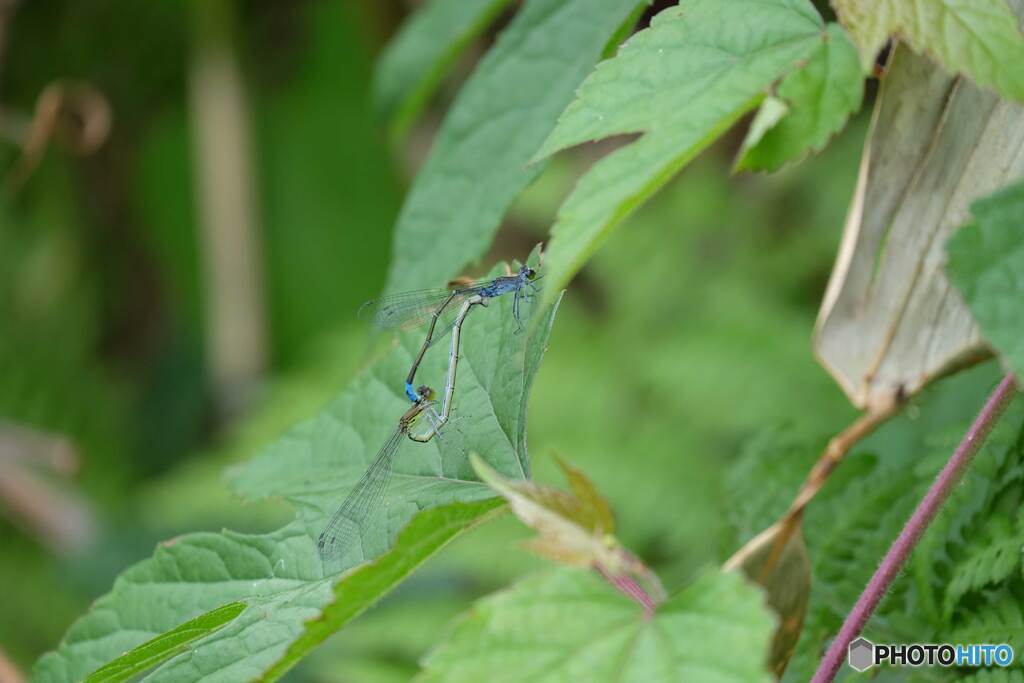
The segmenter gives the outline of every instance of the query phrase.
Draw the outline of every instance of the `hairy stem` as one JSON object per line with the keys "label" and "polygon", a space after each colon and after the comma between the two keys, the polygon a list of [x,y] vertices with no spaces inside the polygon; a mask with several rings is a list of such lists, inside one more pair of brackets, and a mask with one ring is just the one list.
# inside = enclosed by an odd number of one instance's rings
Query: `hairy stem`
{"label": "hairy stem", "polygon": [[930,488],[894,542],[846,619],[842,627],[823,658],[811,683],[831,683],[840,668],[849,644],[858,636],[919,540],[934,518],[1007,407],[1016,389],[1016,383],[1013,375],[1007,375],[999,384]]}

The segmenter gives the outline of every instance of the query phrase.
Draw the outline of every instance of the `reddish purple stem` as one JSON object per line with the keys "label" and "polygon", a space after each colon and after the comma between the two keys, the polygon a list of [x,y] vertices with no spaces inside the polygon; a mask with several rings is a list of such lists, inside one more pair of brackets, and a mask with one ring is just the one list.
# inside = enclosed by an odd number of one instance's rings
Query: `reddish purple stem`
{"label": "reddish purple stem", "polygon": [[598,563],[595,568],[597,572],[618,590],[642,606],[644,610],[645,617],[650,618],[653,616],[656,606],[655,602],[650,596],[632,577],[627,574],[622,574],[618,575],[606,569]]}
{"label": "reddish purple stem", "polygon": [[942,506],[1000,417],[1006,409],[1016,389],[1015,377],[1007,375],[992,394],[956,449],[893,544],[846,619],[838,634],[831,644],[812,679],[812,683],[831,683],[843,662],[849,645],[860,633],[924,532]]}

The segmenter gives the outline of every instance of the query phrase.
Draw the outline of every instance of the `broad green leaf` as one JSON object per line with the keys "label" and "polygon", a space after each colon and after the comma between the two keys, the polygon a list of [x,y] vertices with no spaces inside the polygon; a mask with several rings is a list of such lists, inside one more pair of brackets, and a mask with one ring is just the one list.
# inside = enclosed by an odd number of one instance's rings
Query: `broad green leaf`
{"label": "broad green leaf", "polygon": [[486,28],[508,4],[510,0],[430,0],[408,18],[381,55],[376,74],[374,95],[378,109],[390,118],[393,131],[399,136],[403,133],[422,109],[449,67],[470,42]]}
{"label": "broad green leaf", "polygon": [[127,680],[140,673],[144,672],[173,655],[180,652],[192,642],[208,635],[227,624],[245,610],[245,604],[241,602],[233,602],[205,613],[131,650],[112,662],[98,669],[88,676],[86,683],[104,683]]}
{"label": "broad green leaf", "polygon": [[[807,154],[820,151],[832,136],[842,129],[851,114],[859,108],[862,99],[864,74],[861,69],[856,49],[845,30],[837,24],[832,23],[806,63],[783,79],[774,98],[769,98],[762,104],[745,140],[736,166],[737,170],[775,170],[786,163],[799,160]],[[780,101],[785,109],[780,117]]]}
{"label": "broad green leaf", "polygon": [[966,302],[986,339],[994,346],[1006,363],[1018,377],[1024,377],[1024,252],[1024,182],[1018,182],[985,199],[975,202],[970,208],[975,220],[950,238],[947,249],[949,256],[946,272]]}
{"label": "broad green leaf", "polygon": [[639,0],[527,0],[459,93],[437,135],[427,161],[420,170],[405,201],[395,231],[394,253],[387,285],[388,292],[437,285],[459,274],[486,251],[510,204],[543,168],[538,165],[527,167],[530,157],[553,127],[557,117],[599,57],[608,40],[636,6]]}
{"label": "broad green leaf", "polygon": [[[250,496],[283,496],[296,505],[297,520],[270,535],[250,536],[227,532],[190,535],[162,544],[154,556],[123,573],[109,593],[72,627],[61,646],[38,662],[34,676],[41,681],[77,681],[121,654],[229,602],[244,601],[247,609],[224,628],[195,642],[148,676],[149,681],[230,681],[277,677],[309,650],[385,594],[439,548],[501,506],[487,486],[474,480],[466,453],[474,450],[507,476],[522,478],[530,471],[524,441],[526,399],[546,344],[555,309],[546,311],[536,333],[517,332],[509,300],[498,299],[468,318],[463,330],[454,419],[439,442],[403,445],[384,504],[362,531],[365,559],[378,559],[354,571],[324,578],[314,539],[409,403],[402,397],[404,376],[421,339],[415,331],[401,336],[399,343],[311,421],[295,428],[230,477],[234,488]],[[434,385],[444,376],[448,353],[428,355],[417,380]]]}
{"label": "broad green leaf", "polygon": [[949,72],[967,74],[978,84],[995,88],[1000,94],[1011,99],[1024,100],[1024,71],[1019,67],[1024,61],[1024,40],[1017,19],[1005,0],[831,0],[838,16],[859,47],[862,64],[867,68],[872,65],[879,50],[890,37],[897,36],[908,43],[916,52],[932,54]]}
{"label": "broad green leaf", "polygon": [[[80,681],[93,671],[126,652],[212,610],[240,600],[247,602],[247,610],[217,632],[196,642],[148,676],[145,680],[166,680],[160,672],[180,660],[195,661],[191,677],[182,675],[178,680],[245,680],[275,662],[306,619],[313,618],[330,599],[330,581],[321,580],[314,542],[294,523],[271,534],[252,537],[229,532],[191,534],[160,544],[153,557],[130,567],[116,580],[112,591],[95,602],[89,612],[73,624],[56,651],[44,655],[33,669],[33,681]],[[212,668],[220,668],[219,677],[213,675]]]}
{"label": "broad green leaf", "polygon": [[575,101],[568,107],[534,159],[540,159],[571,146],[616,135],[638,133],[644,135],[600,160],[584,175],[560,209],[545,259],[547,274],[545,298],[551,299],[607,237],[612,229],[696,155],[762,99],[767,88],[809,56],[820,42],[825,26],[811,4],[803,0],[693,0],[659,13],[647,28],[626,41],[616,57],[600,64],[583,84]]}
{"label": "broad green leaf", "polygon": [[491,518],[504,508],[498,499],[467,504],[457,503],[432,509],[418,515],[400,535],[393,549],[370,564],[361,566],[348,574],[333,587],[333,599],[322,611],[318,619],[304,623],[301,635],[293,641],[285,653],[264,674],[264,680],[276,680],[324,640],[371,606],[445,545],[467,531]]}
{"label": "broad green leaf", "polygon": [[[274,680],[317,644],[372,605],[445,544],[489,516],[500,504],[492,500],[468,504],[456,503],[429,510],[418,516],[399,536],[393,548],[378,559],[347,574],[332,586],[332,578],[322,578],[314,539],[308,537],[297,522],[267,536],[247,536],[230,533],[188,535],[162,545],[153,557],[127,570],[117,581],[112,592],[99,599],[87,615],[75,623],[57,650],[44,656],[33,670],[33,681],[80,681],[104,662],[141,645],[147,657],[132,674],[164,662],[143,680],[150,681],[232,681],[256,679]],[[244,600],[245,610],[221,629],[188,644],[187,650],[176,655],[176,649],[151,649],[149,640],[175,639],[175,634],[188,626],[185,620],[204,621],[218,614],[219,602]]]}
{"label": "broad green leaf", "polygon": [[558,681],[627,682],[698,681],[705,683],[768,683],[774,678],[764,669],[774,622],[761,593],[735,572],[718,572],[705,575],[660,606],[652,618],[645,618],[641,609],[591,572],[566,569],[531,577],[504,591],[483,599],[456,623],[447,641],[428,656],[418,683],[490,681],[544,683]]}

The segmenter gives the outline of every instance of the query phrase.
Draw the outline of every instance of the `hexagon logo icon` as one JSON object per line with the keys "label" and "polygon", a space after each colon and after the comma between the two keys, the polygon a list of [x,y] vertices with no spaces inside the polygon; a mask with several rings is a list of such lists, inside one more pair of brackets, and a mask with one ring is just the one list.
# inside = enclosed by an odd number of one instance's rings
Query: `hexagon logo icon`
{"label": "hexagon logo icon", "polygon": [[851,642],[848,648],[848,662],[851,668],[859,672],[867,669],[873,666],[873,653],[874,647],[873,643],[862,637],[859,637]]}

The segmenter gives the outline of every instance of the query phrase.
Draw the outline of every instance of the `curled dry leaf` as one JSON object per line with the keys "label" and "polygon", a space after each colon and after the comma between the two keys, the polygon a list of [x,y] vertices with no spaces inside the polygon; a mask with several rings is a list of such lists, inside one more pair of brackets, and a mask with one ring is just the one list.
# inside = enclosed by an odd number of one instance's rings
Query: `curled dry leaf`
{"label": "curled dry leaf", "polygon": [[727,570],[738,570],[765,590],[768,604],[778,617],[778,626],[773,637],[768,666],[776,676],[781,678],[792,656],[798,642],[810,597],[812,567],[807,548],[799,526],[790,534],[778,560],[769,562],[782,524],[772,526],[747,543],[724,564],[723,568]]}
{"label": "curled dry leaf", "polygon": [[1003,100],[962,77],[951,77],[930,61],[899,45],[894,52],[877,104],[840,250],[820,311],[815,336],[815,349],[819,358],[857,407],[877,411],[919,391],[935,378],[985,357],[988,353],[973,318],[942,272],[946,239],[968,218],[970,203],[1024,174],[1024,107]]}

